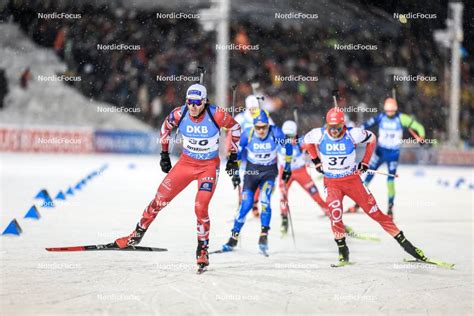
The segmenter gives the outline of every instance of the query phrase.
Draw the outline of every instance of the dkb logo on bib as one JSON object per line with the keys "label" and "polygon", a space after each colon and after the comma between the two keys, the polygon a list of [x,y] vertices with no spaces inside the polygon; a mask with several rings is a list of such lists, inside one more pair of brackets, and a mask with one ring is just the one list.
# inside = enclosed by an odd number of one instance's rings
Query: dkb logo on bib
{"label": "dkb logo on bib", "polygon": [[188,125],[187,127],[186,125],[186,131],[189,133],[196,133],[203,134],[208,133],[208,131],[207,126],[192,126]]}

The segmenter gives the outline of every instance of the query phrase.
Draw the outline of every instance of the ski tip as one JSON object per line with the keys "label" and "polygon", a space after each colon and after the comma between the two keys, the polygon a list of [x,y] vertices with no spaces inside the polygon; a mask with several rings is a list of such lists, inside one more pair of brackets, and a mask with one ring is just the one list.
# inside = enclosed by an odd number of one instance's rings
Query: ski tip
{"label": "ski tip", "polygon": [[82,246],[76,246],[74,247],[49,247],[45,248],[46,251],[51,252],[56,252],[73,251],[79,251],[84,250],[84,247]]}
{"label": "ski tip", "polygon": [[456,264],[445,262],[440,260],[429,258],[425,261],[417,259],[411,258],[404,258],[404,260],[403,261],[407,263],[418,263],[434,265],[444,268],[450,269],[454,269],[455,265]]}

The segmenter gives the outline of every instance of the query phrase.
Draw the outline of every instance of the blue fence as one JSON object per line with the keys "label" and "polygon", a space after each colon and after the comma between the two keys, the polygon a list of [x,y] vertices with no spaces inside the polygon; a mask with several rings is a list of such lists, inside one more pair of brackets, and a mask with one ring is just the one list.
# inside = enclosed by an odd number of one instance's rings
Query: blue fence
{"label": "blue fence", "polygon": [[106,153],[142,154],[153,154],[158,153],[160,147],[159,142],[159,134],[154,132],[128,131],[97,130],[96,130],[94,133],[94,148],[95,152]]}

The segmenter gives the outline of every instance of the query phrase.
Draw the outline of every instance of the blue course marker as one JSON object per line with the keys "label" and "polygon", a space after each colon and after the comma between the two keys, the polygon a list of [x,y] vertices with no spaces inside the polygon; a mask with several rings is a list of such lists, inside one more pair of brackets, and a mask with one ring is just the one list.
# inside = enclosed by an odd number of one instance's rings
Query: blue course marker
{"label": "blue course marker", "polygon": [[10,234],[19,236],[22,232],[22,230],[18,223],[16,219],[13,219],[3,232],[2,235],[5,235]]}
{"label": "blue course marker", "polygon": [[461,185],[462,184],[466,181],[465,180],[464,178],[459,178],[456,182],[454,186],[455,188],[459,188]]}
{"label": "blue course marker", "polygon": [[73,196],[74,194],[74,192],[72,188],[70,186],[66,192],[66,195],[70,195]]}
{"label": "blue course marker", "polygon": [[59,191],[56,196],[55,199],[58,200],[66,200],[66,198],[65,194],[61,191]]}
{"label": "blue course marker", "polygon": [[42,199],[46,200],[47,199],[51,199],[51,197],[47,191],[46,189],[43,189],[38,192],[38,193],[35,197],[35,199]]}
{"label": "blue course marker", "polygon": [[414,174],[416,176],[421,177],[425,176],[425,172],[422,168],[418,168],[418,170],[417,168]]}
{"label": "blue course marker", "polygon": [[34,204],[28,211],[25,215],[24,218],[40,219],[41,217],[41,216],[36,206]]}

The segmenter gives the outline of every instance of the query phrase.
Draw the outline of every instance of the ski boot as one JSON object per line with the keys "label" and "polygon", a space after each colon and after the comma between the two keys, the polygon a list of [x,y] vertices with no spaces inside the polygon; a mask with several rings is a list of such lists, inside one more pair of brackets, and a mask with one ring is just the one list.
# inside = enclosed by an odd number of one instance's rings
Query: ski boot
{"label": "ski boot", "polygon": [[199,274],[205,272],[207,269],[208,264],[209,266],[208,245],[209,241],[207,240],[198,240],[198,244],[196,252],[196,256],[198,269],[197,273]]}
{"label": "ski boot", "polygon": [[394,237],[396,240],[405,251],[416,259],[423,261],[425,261],[428,259],[424,254],[422,250],[412,245],[411,242],[406,239],[402,231],[401,231]]}
{"label": "ski boot", "polygon": [[232,231],[232,236],[230,237],[228,242],[222,246],[222,252],[228,252],[233,251],[233,249],[237,244],[238,242],[239,232],[236,232]]}
{"label": "ski boot", "polygon": [[146,229],[141,228],[138,223],[134,231],[128,236],[119,238],[114,241],[115,245],[120,248],[124,248],[137,245],[140,243],[146,231]]}
{"label": "ski boot", "polygon": [[343,239],[337,239],[335,240],[337,244],[338,248],[339,255],[339,259],[338,259],[340,263],[348,263],[349,261],[349,248],[347,247],[345,237],[341,238]]}
{"label": "ski boot", "polygon": [[354,213],[358,212],[358,211],[360,207],[358,204],[355,204],[355,205],[351,207],[346,210],[346,213]]}
{"label": "ski boot", "polygon": [[287,234],[288,230],[288,215],[281,214],[283,215],[280,216],[282,217],[281,230],[282,235],[285,236]]}
{"label": "ski boot", "polygon": [[268,227],[262,226],[258,244],[259,244],[259,247],[263,254],[267,256],[266,251],[267,253],[268,247],[268,232],[270,229],[270,227]]}
{"label": "ski boot", "polygon": [[393,219],[393,208],[394,204],[392,203],[390,203],[388,207],[387,215],[392,219]]}

